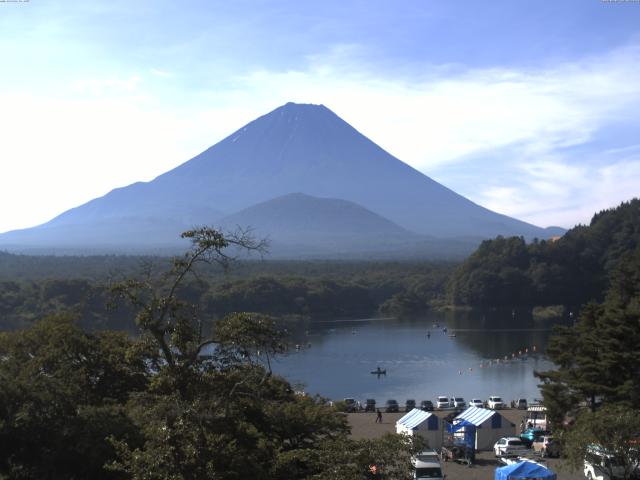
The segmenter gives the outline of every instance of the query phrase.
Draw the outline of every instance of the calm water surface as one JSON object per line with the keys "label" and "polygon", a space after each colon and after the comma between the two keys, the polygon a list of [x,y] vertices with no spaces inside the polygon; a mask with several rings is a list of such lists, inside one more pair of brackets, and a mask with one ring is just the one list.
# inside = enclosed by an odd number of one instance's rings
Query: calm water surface
{"label": "calm water surface", "polygon": [[[391,397],[403,403],[406,398],[435,400],[438,395],[463,396],[467,401],[472,398],[486,399],[490,395],[500,395],[506,400],[523,397],[531,399],[540,397],[537,380],[533,375],[533,371],[550,369],[552,365],[543,355],[550,333],[550,324],[533,322],[526,313],[489,311],[438,314],[434,313],[420,319],[402,320],[394,318],[315,322],[306,325],[306,330],[293,332],[293,339],[302,347],[275,362],[274,369],[307,392],[334,399],[353,397],[358,399],[375,398],[380,403]],[[386,370],[387,375],[379,376],[371,374],[378,366]]]}

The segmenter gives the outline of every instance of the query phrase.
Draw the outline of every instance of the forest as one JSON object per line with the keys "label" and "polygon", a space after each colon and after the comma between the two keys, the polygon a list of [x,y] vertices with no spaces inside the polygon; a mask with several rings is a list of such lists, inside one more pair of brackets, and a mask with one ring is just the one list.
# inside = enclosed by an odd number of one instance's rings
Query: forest
{"label": "forest", "polygon": [[367,478],[372,464],[380,465],[392,478],[412,479],[411,456],[422,447],[421,441],[388,434],[376,440],[350,439],[346,416],[321,397],[297,393],[285,379],[271,372],[271,362],[285,351],[286,333],[271,318],[263,314],[237,313],[225,316],[204,332],[203,324],[213,322],[196,311],[180,287],[187,278],[197,278],[197,267],[208,264],[224,265],[227,242],[218,232],[205,228],[183,234],[194,243],[185,256],[176,258],[160,276],[114,282],[110,291],[132,310],[131,322],[139,329],[136,337],[111,330],[90,333],[79,327],[77,314],[48,315],[22,330],[0,333],[0,479],[133,479],[196,480],[206,478],[229,479],[321,479]]}
{"label": "forest", "polygon": [[[560,240],[525,243],[521,238],[500,238],[485,242],[464,264],[389,262],[230,262],[223,252],[227,245],[223,236],[209,228],[184,233],[194,244],[184,256],[172,259],[148,257],[28,257],[0,254],[0,308],[0,420],[0,478],[196,479],[201,478],[367,478],[367,469],[374,461],[399,479],[412,478],[410,455],[422,446],[392,434],[376,440],[352,440],[345,418],[322,398],[297,394],[286,380],[272,373],[270,363],[287,349],[287,329],[277,317],[354,316],[376,314],[403,315],[454,304],[499,305],[546,305],[591,302],[581,310],[575,325],[557,328],[547,353],[559,368],[539,374],[546,406],[575,467],[583,459],[585,444],[627,445],[639,426],[634,408],[640,396],[637,350],[640,250],[638,246],[640,201],[636,200],[595,215],[590,225],[577,227]],[[605,408],[595,411],[596,398],[605,399]],[[630,466],[635,463],[634,449],[628,455]]]}
{"label": "forest", "polygon": [[[180,285],[180,295],[196,306],[203,314],[213,318],[221,318],[228,313],[246,311],[285,316],[303,316],[309,318],[359,318],[380,314],[391,315],[423,313],[444,300],[446,283],[455,264],[420,262],[316,262],[243,260],[234,262],[227,271],[204,265],[199,274]],[[81,320],[81,327],[88,329],[113,329],[131,331],[131,311],[129,306],[114,304],[110,285],[127,278],[143,279],[159,274],[171,259],[158,257],[95,256],[91,257],[35,257],[0,253],[0,329],[13,330],[29,326],[35,320],[49,314],[73,311]]]}
{"label": "forest", "polygon": [[610,273],[618,260],[624,255],[635,250],[640,244],[640,199],[634,199],[615,208],[596,213],[588,226],[577,226],[557,240],[538,240],[528,243],[519,237],[499,238],[484,241],[474,253],[454,271],[447,288],[447,302],[456,305],[491,306],[534,306],[563,305],[577,307],[591,300],[602,301],[609,282]]}
{"label": "forest", "polygon": [[[619,258],[637,248],[640,243],[640,200],[634,199],[615,208],[595,214],[589,226],[576,226],[558,240],[535,240],[528,243],[520,237],[487,239],[464,263],[403,261],[276,261],[265,259],[237,260],[226,270],[204,265],[198,275],[180,285],[180,294],[207,316],[216,319],[233,312],[251,311],[280,316],[296,316],[310,319],[343,318],[360,318],[375,315],[420,315],[430,309],[452,306],[504,307],[567,306],[574,310],[590,300],[602,301],[609,282],[609,274]],[[162,257],[138,257],[113,255],[80,257],[66,256],[26,256],[0,252],[0,328],[6,330],[25,328],[45,315],[71,311],[78,315],[84,329],[111,329],[132,331],[130,306],[114,304],[110,286],[127,278],[142,279],[158,275],[170,259]]]}

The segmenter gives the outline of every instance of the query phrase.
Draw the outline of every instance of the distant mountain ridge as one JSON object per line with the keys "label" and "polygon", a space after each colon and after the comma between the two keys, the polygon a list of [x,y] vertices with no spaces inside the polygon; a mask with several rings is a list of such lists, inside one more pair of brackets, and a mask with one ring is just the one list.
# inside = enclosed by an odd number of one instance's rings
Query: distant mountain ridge
{"label": "distant mountain ridge", "polygon": [[220,223],[227,228],[236,225],[250,225],[255,229],[272,236],[286,237],[293,234],[297,238],[304,236],[310,237],[339,235],[344,236],[378,235],[414,238],[419,236],[397,225],[381,216],[350,201],[335,199],[319,198],[300,193],[292,193],[260,203],[221,219]]}
{"label": "distant mountain ridge", "polygon": [[326,255],[332,252],[338,255],[364,251],[372,251],[405,247],[411,242],[422,241],[423,237],[407,230],[351,201],[313,197],[302,193],[292,193],[254,205],[220,220],[219,224],[226,232],[249,224],[254,231],[267,236],[271,245],[270,250],[277,254],[294,251],[316,255]]}
{"label": "distant mountain ridge", "polygon": [[[240,216],[259,223],[268,219],[242,211],[296,192],[312,197],[357,203],[360,220],[353,218],[349,226],[359,225],[363,230],[355,236],[364,237],[373,220],[372,214],[377,215],[381,237],[393,223],[405,236],[420,235],[443,239],[461,237],[478,239],[506,235],[547,238],[557,233],[490,211],[457,194],[397,159],[368,139],[324,106],[288,103],[253,121],[189,161],[149,182],[139,182],[110,192],[104,196],[65,212],[41,226],[0,235],[0,246],[65,247],[96,245],[125,248],[129,245],[156,247],[170,245],[182,230],[198,224],[216,224]],[[329,246],[331,235],[344,237],[344,230],[324,234]],[[306,202],[314,205],[315,216],[324,210],[316,202]],[[293,233],[286,221],[280,218],[280,227]],[[304,240],[303,232],[299,232],[298,244]],[[305,215],[289,208],[290,214]]]}

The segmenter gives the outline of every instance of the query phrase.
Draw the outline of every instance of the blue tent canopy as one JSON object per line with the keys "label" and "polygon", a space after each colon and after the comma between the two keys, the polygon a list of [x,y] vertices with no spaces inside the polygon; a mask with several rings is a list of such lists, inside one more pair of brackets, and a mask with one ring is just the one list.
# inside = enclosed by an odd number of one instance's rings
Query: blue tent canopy
{"label": "blue tent canopy", "polygon": [[450,433],[455,433],[464,428],[464,434],[463,438],[460,442],[467,445],[471,450],[475,449],[476,431],[476,425],[466,420],[462,420],[456,424],[447,424],[447,431]]}
{"label": "blue tent canopy", "polygon": [[453,433],[456,432],[464,427],[474,427],[476,426],[472,423],[466,420],[463,420],[455,424],[447,424],[447,429],[449,433]]}
{"label": "blue tent canopy", "polygon": [[530,461],[523,461],[495,469],[495,480],[536,480],[540,479],[549,480],[556,480],[557,477],[556,473],[540,464]]}

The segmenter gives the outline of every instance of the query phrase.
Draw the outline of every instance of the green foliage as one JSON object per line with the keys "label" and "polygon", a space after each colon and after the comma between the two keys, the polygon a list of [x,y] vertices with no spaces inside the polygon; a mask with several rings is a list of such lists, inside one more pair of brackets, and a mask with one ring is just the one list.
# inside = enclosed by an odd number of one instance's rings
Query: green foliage
{"label": "green foliage", "polygon": [[[631,478],[632,471],[640,464],[640,450],[637,443],[640,435],[640,417],[638,407],[640,400],[640,308],[640,247],[635,252],[622,255],[610,276],[611,282],[604,302],[600,304],[591,303],[582,310],[580,317],[573,327],[557,327],[548,345],[547,354],[558,369],[535,374],[544,381],[541,388],[551,423],[562,439],[565,454],[574,468],[580,468],[588,451],[597,451],[611,457],[624,467],[624,478]],[[605,468],[611,468],[611,462],[602,462]],[[601,400],[603,406],[597,409]]]}
{"label": "green foliage", "polygon": [[[640,411],[617,405],[610,405],[602,408],[595,412],[587,411],[581,412],[572,428],[563,435],[564,452],[571,466],[576,469],[581,469],[585,458],[590,453],[599,453],[594,457],[605,456],[611,461],[601,463],[610,478],[621,478],[617,475],[622,474],[622,478],[627,479],[633,478],[634,473],[640,465],[640,449],[637,444],[640,439]],[[615,465],[623,471],[616,471],[615,477],[613,469]]]}
{"label": "green foliage", "polygon": [[573,228],[557,241],[535,241],[527,245],[522,238],[499,238],[486,241],[454,272],[447,290],[447,299],[451,304],[482,306],[503,306],[526,305],[531,306],[564,305],[580,306],[590,300],[602,300],[606,288],[609,274],[619,258],[626,253],[633,251],[640,243],[640,199],[634,199],[616,208],[596,214],[588,227],[580,226]]}
{"label": "green foliage", "polygon": [[319,451],[315,459],[319,473],[312,475],[311,479],[341,480],[346,479],[363,479],[371,478],[367,473],[371,465],[375,465],[382,478],[392,478],[396,480],[410,480],[414,478],[414,471],[411,457],[424,448],[424,440],[419,436],[411,437],[404,435],[387,434],[381,438],[374,440],[359,440],[343,439],[339,441],[326,442]]}
{"label": "green foliage", "polygon": [[[410,478],[410,453],[419,447],[405,437],[389,436],[377,441],[355,441],[348,439],[346,416],[326,404],[326,400],[296,394],[285,380],[271,373],[271,359],[284,351],[284,334],[273,319],[261,314],[231,313],[206,329],[200,312],[191,301],[199,295],[198,282],[188,283],[198,266],[212,262],[225,266],[231,259],[222,251],[230,245],[251,249],[261,246],[247,237],[222,237],[212,229],[201,229],[186,233],[194,247],[184,256],[176,259],[168,273],[115,284],[111,290],[133,306],[139,334],[135,339],[110,331],[93,334],[83,332],[69,316],[50,317],[24,330],[0,334],[0,467],[0,478],[103,479],[246,479],[363,478],[370,463],[376,462],[397,478]],[[48,285],[46,298],[53,299],[67,294],[64,283]],[[9,284],[6,290],[15,293],[21,287]]]}
{"label": "green foliage", "polygon": [[545,307],[534,307],[532,311],[532,316],[534,320],[549,320],[561,318],[564,316],[565,311],[565,307],[561,305],[550,305]]}
{"label": "green foliage", "polygon": [[[611,276],[612,280],[604,304],[590,304],[584,308],[575,327],[557,327],[547,349],[547,355],[558,366],[557,370],[538,374],[543,381],[542,391],[552,404],[557,401],[560,408],[587,400],[594,408],[596,397],[602,397],[605,402],[634,407],[640,402],[640,352],[637,347],[640,343],[640,269],[640,247],[632,254],[623,255]],[[560,401],[558,394],[560,390],[564,392]],[[561,410],[553,414],[559,419]]]}
{"label": "green foliage", "polygon": [[427,274],[417,277],[410,278],[407,282],[408,284],[406,288],[395,294],[383,303],[379,308],[380,312],[384,314],[399,316],[417,314],[421,314],[433,307],[443,303],[443,295],[448,277],[442,274],[438,275],[437,272],[429,272],[432,274]]}
{"label": "green foliage", "polygon": [[122,406],[130,393],[143,391],[147,385],[148,378],[143,358],[130,350],[131,342],[122,334],[106,332],[95,335],[83,333],[69,317],[48,317],[26,331],[0,334],[0,448],[0,474],[14,479],[27,478],[77,479],[92,478],[121,478],[102,469],[105,461],[114,455],[113,447],[105,440],[108,435],[136,444],[138,435]]}
{"label": "green foliage", "polygon": [[[276,316],[293,315],[314,318],[360,318],[376,314],[379,310],[386,314],[418,314],[435,305],[443,303],[445,285],[452,268],[449,264],[415,263],[237,262],[226,277],[205,262],[198,266],[198,277],[189,277],[181,282],[175,293],[184,303],[198,308],[203,315],[213,318],[221,318],[233,312],[256,311]],[[135,331],[130,319],[137,313],[132,306],[120,304],[118,309],[110,309],[111,290],[104,283],[122,283],[124,273],[129,273],[127,282],[137,281],[140,288],[151,280],[161,278],[164,271],[159,267],[166,259],[135,259],[137,269],[124,257],[114,257],[110,263],[90,262],[95,257],[55,259],[55,264],[60,267],[59,277],[42,279],[37,269],[36,259],[41,259],[43,271],[47,271],[49,258],[14,256],[21,261],[2,265],[3,256],[14,257],[0,252],[0,278],[16,276],[21,266],[27,271],[20,271],[23,280],[0,281],[0,329],[11,330],[28,327],[37,319],[52,314],[73,311],[83,328],[93,330],[110,329]],[[95,279],[86,278],[89,268]],[[27,274],[34,280],[24,279]]]}

